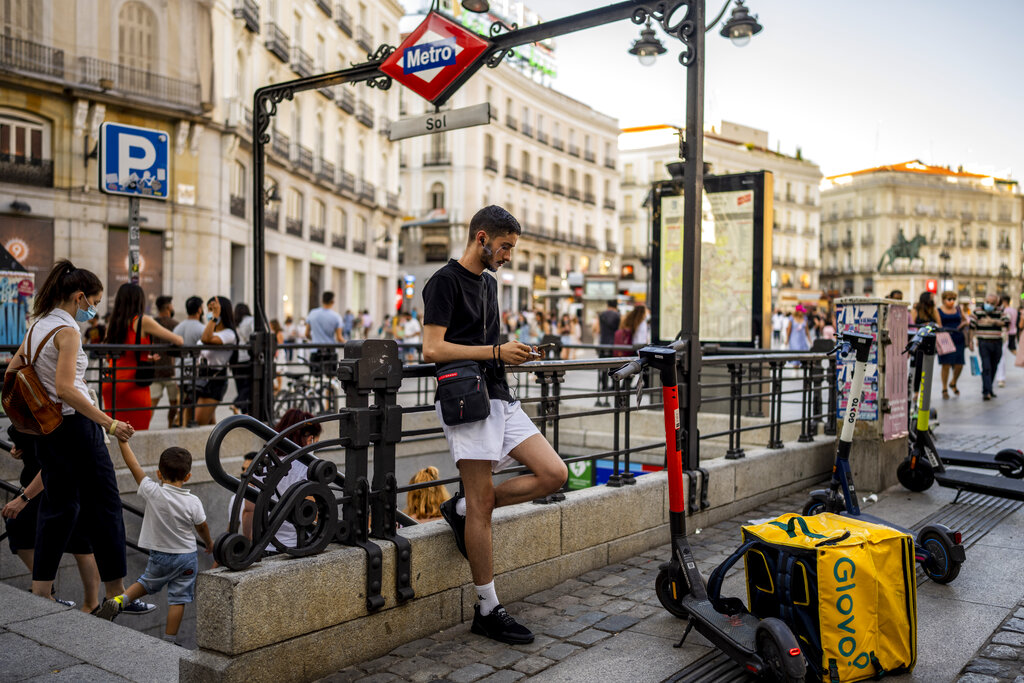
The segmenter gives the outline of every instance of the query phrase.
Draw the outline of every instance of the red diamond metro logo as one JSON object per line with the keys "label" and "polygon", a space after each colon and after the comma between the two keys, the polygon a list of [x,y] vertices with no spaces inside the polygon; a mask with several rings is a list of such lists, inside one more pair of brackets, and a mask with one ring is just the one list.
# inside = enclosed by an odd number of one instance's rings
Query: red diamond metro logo
{"label": "red diamond metro logo", "polygon": [[427,17],[380,66],[380,71],[397,81],[425,99],[432,102],[440,96],[458,76],[479,59],[489,47],[489,42],[436,12],[430,12]]}

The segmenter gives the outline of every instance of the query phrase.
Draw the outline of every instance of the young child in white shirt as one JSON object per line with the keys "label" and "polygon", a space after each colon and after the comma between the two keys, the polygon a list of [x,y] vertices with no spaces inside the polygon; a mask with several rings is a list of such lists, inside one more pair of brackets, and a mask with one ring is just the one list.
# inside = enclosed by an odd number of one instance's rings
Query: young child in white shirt
{"label": "young child in white shirt", "polygon": [[138,544],[151,552],[144,574],[121,595],[107,600],[102,605],[97,616],[111,620],[123,611],[128,603],[145,595],[157,593],[166,586],[168,590],[168,611],[164,639],[175,643],[186,604],[193,602],[196,577],[198,571],[196,533],[202,538],[207,553],[212,552],[213,545],[203,506],[200,499],[182,487],[191,477],[192,455],[182,447],[168,447],[160,456],[158,468],[159,485],[146,475],[127,442],[119,441],[122,457],[139,486],[138,493],[147,502]]}

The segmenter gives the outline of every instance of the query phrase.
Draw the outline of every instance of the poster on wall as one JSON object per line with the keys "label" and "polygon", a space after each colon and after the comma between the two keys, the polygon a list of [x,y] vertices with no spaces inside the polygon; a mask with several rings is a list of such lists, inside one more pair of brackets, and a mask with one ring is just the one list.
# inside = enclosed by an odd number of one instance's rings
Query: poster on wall
{"label": "poster on wall", "polygon": [[0,347],[8,347],[0,349],[0,362],[10,362],[13,350],[9,348],[18,346],[22,341],[26,333],[28,319],[34,296],[34,275],[29,272],[4,249],[0,247]]}
{"label": "poster on wall", "polygon": [[[141,230],[140,238],[140,285],[143,289],[146,297],[146,311],[151,314],[155,312],[155,299],[162,294],[163,235],[159,232]],[[111,311],[118,287],[130,281],[129,268],[129,241],[127,228],[109,227],[108,232],[108,294],[103,299]]]}
{"label": "poster on wall", "polygon": [[[869,335],[874,339],[865,372],[863,398],[857,418],[862,421],[877,421],[879,417],[879,377],[878,358],[879,304],[840,304],[837,308],[837,334],[855,333]],[[839,357],[837,365],[837,375],[838,399],[837,418],[841,420],[845,414],[854,370],[854,357],[852,353],[847,357]]]}
{"label": "poster on wall", "polygon": [[897,341],[886,346],[884,354],[885,368],[885,397],[888,401],[889,409],[883,416],[883,440],[891,440],[907,435],[909,430],[908,411],[908,384],[906,380],[908,373],[908,355],[903,353],[903,345],[898,340],[908,339],[909,310],[906,305],[890,305],[887,309],[887,328],[892,339]]}
{"label": "poster on wall", "polygon": [[52,220],[31,218],[19,216],[0,216],[0,244],[21,266],[34,275],[34,281],[40,284],[44,281],[54,264],[54,228]]}

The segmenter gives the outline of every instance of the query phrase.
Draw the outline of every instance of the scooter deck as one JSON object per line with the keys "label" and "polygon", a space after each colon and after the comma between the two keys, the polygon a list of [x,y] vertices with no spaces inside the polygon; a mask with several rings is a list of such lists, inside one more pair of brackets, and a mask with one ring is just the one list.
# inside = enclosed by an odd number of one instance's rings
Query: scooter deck
{"label": "scooter deck", "polygon": [[1024,480],[1000,477],[962,470],[940,472],[934,474],[936,483],[943,487],[955,489],[959,491],[973,492],[1020,501],[1024,501]]}
{"label": "scooter deck", "polygon": [[951,465],[981,468],[992,469],[997,469],[1001,466],[995,459],[995,454],[966,451],[943,449],[937,449],[937,454],[944,464]]}
{"label": "scooter deck", "polygon": [[[698,617],[695,621],[695,629],[714,643],[722,642],[723,638],[733,642],[736,647],[748,653],[754,653],[756,649],[756,629],[761,620],[753,615],[745,612],[735,615],[726,615],[717,611],[710,601],[693,599],[689,596],[684,596],[681,602],[681,606]],[[721,637],[715,638],[713,633],[717,633]],[[710,637],[708,632],[713,632]]]}

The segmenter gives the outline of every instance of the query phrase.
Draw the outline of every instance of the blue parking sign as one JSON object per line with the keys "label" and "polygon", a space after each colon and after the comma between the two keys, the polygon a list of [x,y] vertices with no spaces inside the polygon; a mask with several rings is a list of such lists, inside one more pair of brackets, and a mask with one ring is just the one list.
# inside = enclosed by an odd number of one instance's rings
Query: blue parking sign
{"label": "blue parking sign", "polygon": [[99,148],[100,166],[99,190],[104,193],[166,200],[169,195],[170,180],[169,173],[169,136],[168,132],[104,121],[100,128]]}

